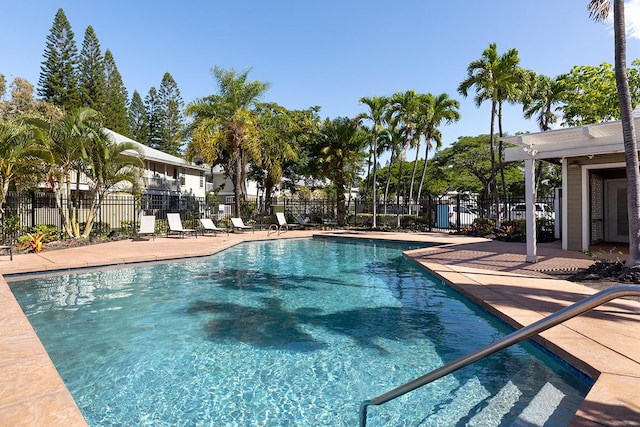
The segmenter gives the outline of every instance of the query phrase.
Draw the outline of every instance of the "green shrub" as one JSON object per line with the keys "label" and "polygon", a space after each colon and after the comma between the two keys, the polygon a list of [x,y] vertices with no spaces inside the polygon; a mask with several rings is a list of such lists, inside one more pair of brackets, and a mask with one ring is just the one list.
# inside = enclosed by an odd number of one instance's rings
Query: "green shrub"
{"label": "green shrub", "polygon": [[20,217],[17,215],[10,211],[6,211],[3,216],[1,223],[1,229],[0,236],[8,236],[9,241],[16,236],[20,232],[24,230],[20,223]]}
{"label": "green shrub", "polygon": [[42,241],[43,243],[54,242],[52,241],[61,240],[62,234],[56,226],[48,224],[38,224],[31,228],[31,234],[43,234]]}

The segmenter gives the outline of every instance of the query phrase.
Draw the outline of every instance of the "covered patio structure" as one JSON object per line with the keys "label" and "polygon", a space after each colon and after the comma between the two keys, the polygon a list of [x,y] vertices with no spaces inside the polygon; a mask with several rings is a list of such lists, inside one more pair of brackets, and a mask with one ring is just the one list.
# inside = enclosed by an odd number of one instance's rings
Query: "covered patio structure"
{"label": "covered patio structure", "polygon": [[[586,251],[592,245],[601,243],[628,244],[628,234],[626,166],[621,121],[601,123],[501,138],[504,142],[513,145],[505,150],[505,161],[524,161],[525,193],[527,232],[527,247],[526,262],[537,262],[537,250],[535,216],[535,169],[537,161],[546,161],[560,164],[562,169],[561,210],[555,221],[561,221],[562,250]],[[640,107],[634,110],[634,122],[636,129],[640,129]]]}

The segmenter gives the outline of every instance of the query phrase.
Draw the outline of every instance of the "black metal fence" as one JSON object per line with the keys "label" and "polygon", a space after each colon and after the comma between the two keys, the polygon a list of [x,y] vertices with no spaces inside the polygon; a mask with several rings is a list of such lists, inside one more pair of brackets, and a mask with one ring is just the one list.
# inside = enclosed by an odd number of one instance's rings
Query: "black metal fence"
{"label": "black metal fence", "polygon": [[[129,195],[108,195],[95,212],[93,234],[117,233],[123,235],[133,235],[138,227],[138,219],[141,212],[154,215],[161,223],[169,212],[179,212],[188,227],[198,226],[198,218],[207,217],[219,221],[238,216],[253,224],[267,226],[275,221],[274,212],[285,212],[293,223],[298,216],[312,223],[336,225],[336,200],[302,200],[286,198],[274,199],[269,207],[265,207],[261,200],[255,199],[241,202],[241,213],[236,213],[233,204],[219,202],[214,198],[207,200],[188,194],[175,195],[167,194],[147,194],[140,197]],[[451,193],[443,195],[428,195],[418,203],[376,204],[376,224],[377,228],[408,229],[419,231],[443,231],[460,230],[482,221],[502,221],[523,220],[525,211],[524,199],[513,199],[500,202],[499,206],[472,193]],[[17,237],[40,225],[49,225],[63,230],[63,222],[59,205],[67,206],[67,200],[56,201],[54,194],[49,192],[8,192],[4,206],[4,213],[0,222],[2,243],[15,242]],[[352,198],[346,201],[346,225],[354,227],[370,228],[373,224],[373,203]],[[554,198],[539,198],[536,204],[536,217],[553,226],[556,214]],[[84,194],[69,200],[80,224],[86,222],[93,199]]]}

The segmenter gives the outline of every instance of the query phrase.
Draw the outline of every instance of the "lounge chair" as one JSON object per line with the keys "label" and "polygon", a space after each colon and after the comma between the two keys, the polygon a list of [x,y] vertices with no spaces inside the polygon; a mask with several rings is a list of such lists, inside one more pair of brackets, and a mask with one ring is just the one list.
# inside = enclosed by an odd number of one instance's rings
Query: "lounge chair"
{"label": "lounge chair", "polygon": [[138,231],[136,234],[136,239],[139,240],[142,236],[147,235],[152,235],[155,240],[155,215],[140,215],[140,226]]}
{"label": "lounge chair", "polygon": [[13,253],[12,246],[10,245],[0,245],[0,250],[3,250],[8,252],[9,254],[10,260],[13,260]]}
{"label": "lounge chair", "polygon": [[200,221],[202,229],[203,235],[204,235],[206,231],[213,232],[214,236],[219,232],[225,232],[229,235],[229,232],[227,228],[220,228],[215,225],[211,219],[207,218],[201,218]]}
{"label": "lounge chair", "polygon": [[300,224],[291,224],[287,222],[284,212],[277,212],[276,217],[278,224],[271,224],[269,229],[269,233],[272,231],[277,231],[278,233],[292,229],[296,228],[297,229],[305,227]]}
{"label": "lounge chair", "polygon": [[193,233],[197,239],[197,230],[193,229],[187,229],[183,228],[179,213],[167,213],[167,217],[169,228],[167,231],[167,237],[171,233],[178,233],[182,238],[187,233]]}
{"label": "lounge chair", "polygon": [[239,231],[250,230],[254,231],[252,226],[246,226],[243,222],[241,218],[231,218],[233,228]]}
{"label": "lounge chair", "polygon": [[317,226],[317,224],[311,223],[308,217],[307,218],[303,218],[299,213],[293,213],[292,215],[300,225],[301,227],[306,228],[311,228]]}

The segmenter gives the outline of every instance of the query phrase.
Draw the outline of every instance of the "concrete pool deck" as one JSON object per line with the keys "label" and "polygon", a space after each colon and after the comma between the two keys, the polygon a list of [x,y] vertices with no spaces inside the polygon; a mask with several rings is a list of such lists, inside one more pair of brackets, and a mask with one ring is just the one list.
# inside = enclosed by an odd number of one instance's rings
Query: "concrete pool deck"
{"label": "concrete pool deck", "polygon": [[[0,253],[0,274],[5,275],[53,272],[63,270],[141,262],[171,260],[209,255],[244,241],[309,237],[313,235],[329,235],[352,238],[385,239],[436,243],[440,246],[409,251],[407,255],[496,316],[517,327],[526,325],[596,292],[589,287],[553,278],[544,272],[555,270],[572,270],[586,267],[593,263],[592,259],[580,253],[560,250],[557,243],[539,245],[539,263],[531,264],[524,263],[525,245],[435,233],[404,233],[303,230],[278,234],[262,231],[182,238],[175,237],[138,241],[128,240],[34,254],[17,254],[12,261]],[[593,378],[595,383],[572,421],[572,426],[640,426],[640,301],[617,299],[579,317],[572,319],[541,334],[539,342]],[[0,278],[0,416],[0,425],[25,426],[81,426],[87,424],[37,336],[12,294],[4,278]]]}

